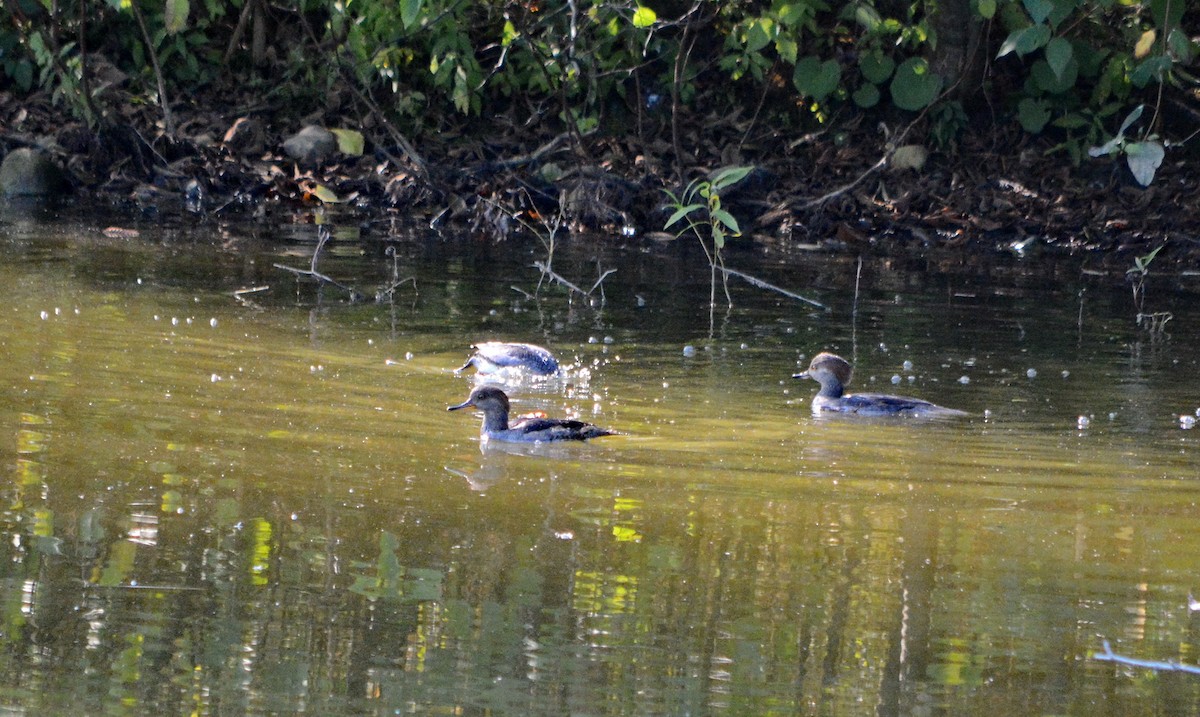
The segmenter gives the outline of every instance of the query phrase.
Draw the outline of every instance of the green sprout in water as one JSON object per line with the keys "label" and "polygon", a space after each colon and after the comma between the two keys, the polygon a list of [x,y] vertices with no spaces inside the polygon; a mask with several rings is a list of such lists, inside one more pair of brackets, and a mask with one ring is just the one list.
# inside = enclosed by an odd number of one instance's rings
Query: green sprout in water
{"label": "green sprout in water", "polygon": [[1161,336],[1165,328],[1165,324],[1173,318],[1171,312],[1159,312],[1145,313],[1144,309],[1145,301],[1145,281],[1149,273],[1149,267],[1159,252],[1163,249],[1165,245],[1161,245],[1147,254],[1134,258],[1134,266],[1126,271],[1126,275],[1132,283],[1133,300],[1136,311],[1136,322],[1138,326],[1145,326],[1153,336]]}
{"label": "green sprout in water", "polygon": [[712,275],[710,306],[715,306],[716,275],[719,268],[722,272],[723,284],[727,301],[732,306],[722,254],[727,236],[740,236],[741,230],[735,217],[722,207],[721,192],[745,178],[755,168],[752,166],[723,168],[704,180],[693,180],[678,194],[665,190],[674,211],[663,226],[667,230],[683,221],[685,225],[676,232],[676,239],[689,231],[697,237],[710,264]]}

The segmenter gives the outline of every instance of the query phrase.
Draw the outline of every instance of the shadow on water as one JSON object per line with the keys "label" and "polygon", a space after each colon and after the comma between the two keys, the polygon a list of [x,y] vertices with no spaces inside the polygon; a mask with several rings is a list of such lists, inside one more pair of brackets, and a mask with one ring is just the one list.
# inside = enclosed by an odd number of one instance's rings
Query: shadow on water
{"label": "shadow on water", "polygon": [[[7,427],[1,584],[4,704],[27,713],[364,714],[447,711],[464,714],[1075,714],[1149,715],[1200,709],[1196,685],[1090,659],[1106,639],[1123,655],[1194,663],[1198,644],[1187,594],[1196,590],[1197,435],[1179,418],[1200,408],[1194,287],[1183,277],[1148,287],[1148,298],[1174,313],[1169,333],[1153,339],[1136,327],[1121,275],[1093,275],[1068,258],[905,256],[848,256],[730,247],[730,265],[829,305],[829,312],[734,282],[734,304],[709,327],[707,264],[687,245],[570,241],[556,250],[555,271],[583,285],[610,267],[602,303],[537,285],[538,247],[421,237],[387,245],[367,232],[333,236],[319,270],[369,297],[411,275],[386,301],[346,302],[347,294],[272,266],[309,267],[316,231],[303,226],[282,237],[252,225],[178,227],[115,240],[89,224],[18,220],[0,216],[0,278],[8,297],[0,318],[0,418]],[[588,444],[480,447],[478,418],[444,410],[465,398],[476,378],[457,374],[471,344],[492,338],[549,345],[572,369],[563,380],[510,386],[515,411],[576,417],[621,431]],[[813,384],[790,378],[819,350],[837,351],[856,363],[853,389],[916,395],[972,414],[956,421],[824,420],[810,414]]]}

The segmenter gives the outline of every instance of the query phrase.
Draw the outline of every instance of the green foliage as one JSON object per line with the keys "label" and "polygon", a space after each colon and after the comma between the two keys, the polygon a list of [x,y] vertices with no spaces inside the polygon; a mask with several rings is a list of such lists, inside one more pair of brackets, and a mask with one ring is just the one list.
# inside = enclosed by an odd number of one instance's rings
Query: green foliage
{"label": "green foliage", "polygon": [[663,189],[669,199],[669,206],[675,210],[663,225],[666,230],[682,222],[684,226],[676,232],[676,238],[690,232],[696,236],[705,252],[715,276],[718,267],[723,266],[722,252],[728,236],[740,236],[741,232],[737,219],[722,206],[721,192],[743,180],[753,170],[753,166],[725,167],[713,173],[709,179],[691,181],[678,195]]}
{"label": "green foliage", "polygon": [[1116,153],[1125,154],[1138,181],[1148,185],[1163,157],[1163,145],[1155,141],[1128,142],[1123,132],[1136,117],[1128,119],[1116,136],[1096,148],[1103,137],[1104,120],[1117,112],[1135,93],[1153,86],[1196,87],[1196,80],[1183,69],[1195,57],[1195,47],[1180,27],[1184,3],[1156,0],[1138,7],[1102,0],[1004,0],[999,13],[1009,30],[995,58],[1015,57],[1027,63],[1028,71],[1016,105],[1016,119],[1026,131],[1037,135],[1050,128],[1064,135],[1053,151],[1064,151],[1076,163],[1087,146],[1092,156]]}
{"label": "green foliage", "polygon": [[726,235],[740,236],[740,228],[735,218],[721,206],[721,191],[741,181],[753,170],[753,166],[723,168],[705,180],[694,180],[678,195],[664,189],[675,211],[664,224],[665,230],[686,219],[686,225],[677,233],[677,237],[690,230],[703,241],[706,233],[718,253],[724,247]]}
{"label": "green foliage", "polygon": [[[1148,186],[1152,181],[1157,169],[1161,164],[1165,156],[1165,149],[1154,134],[1147,133],[1143,140],[1133,141],[1126,139],[1125,131],[1140,118],[1144,110],[1144,105],[1139,105],[1126,118],[1115,136],[1101,146],[1089,148],[1089,156],[1098,157],[1113,154],[1125,154],[1128,165],[1136,181],[1143,186]],[[1146,263],[1153,259],[1153,252]],[[1139,268],[1142,268],[1139,258]]]}
{"label": "green foliage", "polygon": [[[754,100],[777,119],[825,122],[841,107],[854,113],[926,113],[931,142],[946,150],[966,125],[967,98],[957,105],[942,99],[948,81],[935,70],[940,44],[935,19],[951,2],[890,3],[879,0],[732,0],[698,6],[643,5],[637,0],[602,0],[587,4],[547,0],[524,2],[437,0],[308,0],[272,7],[274,63],[258,77],[243,59],[246,37],[231,42],[246,0],[93,1],[81,17],[79,0],[10,0],[0,5],[0,82],[19,91],[46,90],[74,115],[86,118],[95,102],[83,97],[82,64],[76,41],[82,31],[92,52],[101,52],[133,79],[132,90],[154,95],[156,58],[170,94],[202,87],[222,73],[261,82],[270,100],[306,112],[350,81],[389,112],[421,129],[448,115],[500,115],[511,110],[520,122],[549,121],[584,135],[602,127],[613,113],[647,110],[644,97],[670,89],[687,111],[701,98],[719,112]],[[1005,95],[1009,117],[1029,133],[1051,136],[1054,149],[1078,163],[1090,147],[1125,156],[1140,182],[1151,177],[1164,145],[1145,137],[1108,136],[1115,117],[1152,98],[1157,112],[1170,107],[1160,96],[1165,87],[1193,91],[1198,81],[1187,71],[1198,49],[1183,25],[1185,3],[1180,0],[1148,0],[1140,5],[1116,0],[963,0],[993,42],[995,85],[1018,89]],[[148,36],[143,36],[132,10],[140,7]]]}

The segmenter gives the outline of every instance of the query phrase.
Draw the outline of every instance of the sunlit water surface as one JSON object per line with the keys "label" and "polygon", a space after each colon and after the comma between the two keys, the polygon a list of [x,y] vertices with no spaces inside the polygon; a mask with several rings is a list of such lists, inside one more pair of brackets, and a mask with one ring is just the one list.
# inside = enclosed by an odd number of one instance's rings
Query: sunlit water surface
{"label": "sunlit water surface", "polygon": [[[1163,337],[1136,328],[1128,289],[1117,276],[1090,276],[1070,262],[993,257],[985,264],[865,258],[741,250],[729,264],[828,305],[828,311],[734,282],[734,308],[708,313],[708,269],[695,249],[573,241],[556,252],[555,269],[586,290],[604,269],[618,269],[589,300],[537,282],[537,242],[490,245],[431,237],[384,244],[343,238],[324,250],[318,269],[370,295],[400,281],[390,300],[352,303],[334,286],[319,291],[273,264],[310,268],[312,228],[261,239],[253,227],[202,227],[106,240],[94,226],[0,218],[0,419],[3,425],[0,705],[11,714],[396,714],[629,715],[1192,714],[1200,710],[1200,678],[1095,660],[1106,640],[1120,656],[1199,664],[1200,626],[1187,601],[1200,586],[1200,431],[1183,428],[1200,405],[1196,288],[1185,279],[1148,285],[1147,300],[1174,315]],[[444,409],[463,400],[476,379],[455,373],[472,343],[493,338],[544,343],[572,366],[563,380],[508,386],[517,410],[577,416],[621,432],[585,445],[480,447],[477,416]],[[972,413],[966,420],[816,420],[808,408],[816,386],[790,377],[821,349],[856,360],[856,387],[921,396]]]}

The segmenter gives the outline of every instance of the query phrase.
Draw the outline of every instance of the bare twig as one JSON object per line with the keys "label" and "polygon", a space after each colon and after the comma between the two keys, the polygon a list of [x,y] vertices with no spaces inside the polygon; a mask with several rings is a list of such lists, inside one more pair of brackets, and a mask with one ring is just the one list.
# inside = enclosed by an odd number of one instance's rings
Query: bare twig
{"label": "bare twig", "polygon": [[300,269],[277,263],[273,263],[273,267],[287,271],[297,276],[307,276],[316,280],[320,283],[328,284],[345,291],[350,295],[352,300],[356,301],[363,298],[363,294],[352,287],[343,284],[328,276],[316,271]]}
{"label": "bare twig", "polygon": [[174,138],[175,131],[174,122],[166,92],[164,79],[158,58],[158,54],[147,28],[137,0],[131,0],[130,5],[146,45],[146,49],[150,56],[155,73],[158,89],[159,98],[164,120],[164,131],[168,137]]}
{"label": "bare twig", "polygon": [[290,272],[297,276],[308,276],[323,284],[329,284],[347,292],[350,296],[352,302],[364,299],[364,295],[355,288],[345,285],[316,270],[321,250],[332,237],[332,233],[327,225],[321,224],[318,228],[318,243],[314,250],[309,271],[277,263],[273,263],[274,267]]}
{"label": "bare twig", "polygon": [[722,265],[715,267],[727,276],[735,276],[744,280],[754,286],[776,292],[788,297],[808,304],[817,308],[829,310],[824,304],[769,283],[743,272],[727,268]]}
{"label": "bare twig", "polygon": [[1120,664],[1162,671],[1175,671],[1200,675],[1200,666],[1187,665],[1173,660],[1169,661],[1145,660],[1118,655],[1112,651],[1109,643],[1106,639],[1103,643],[1104,651],[1094,654],[1093,658],[1100,661],[1108,661]]}
{"label": "bare twig", "polygon": [[552,270],[548,264],[540,261],[535,261],[532,266],[536,268],[553,281],[562,285],[573,291],[585,296],[589,296],[589,293]]}
{"label": "bare twig", "polygon": [[233,291],[233,296],[239,303],[248,308],[261,310],[260,306],[246,296],[249,294],[265,291],[270,289],[270,285],[260,285],[262,286],[250,287]]}
{"label": "bare twig", "polygon": [[603,290],[601,285],[606,278],[618,270],[614,268],[603,271],[599,277],[589,290],[587,293],[590,295],[593,292],[599,287]]}

